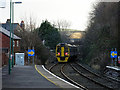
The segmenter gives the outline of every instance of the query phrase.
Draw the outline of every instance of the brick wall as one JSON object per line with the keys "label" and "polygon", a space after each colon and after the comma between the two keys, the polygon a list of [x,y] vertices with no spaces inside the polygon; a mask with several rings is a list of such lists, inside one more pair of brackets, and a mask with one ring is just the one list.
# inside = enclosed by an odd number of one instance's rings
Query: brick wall
{"label": "brick wall", "polygon": [[[9,37],[3,34],[2,35],[2,48],[8,48],[9,50],[10,45],[9,44],[10,42]],[[19,52],[20,50],[20,40],[13,40],[15,41],[15,45],[14,50],[15,52]],[[17,41],[19,41],[19,46],[17,46]],[[1,36],[1,32],[0,34]]]}
{"label": "brick wall", "polygon": [[[15,54],[16,52],[20,52],[20,40],[16,40],[14,40],[15,44],[14,50]],[[19,43],[17,47],[17,42],[18,41],[18,42]]]}
{"label": "brick wall", "polygon": [[6,53],[2,53],[2,65],[7,65],[8,63],[9,58],[7,54]]}
{"label": "brick wall", "polygon": [[[4,34],[2,34],[2,48],[7,48],[5,47],[9,48],[10,46],[9,45],[9,41],[10,43],[9,37]],[[1,34],[1,33],[0,32],[0,34]]]}
{"label": "brick wall", "polygon": [[[8,48],[8,52],[9,52],[10,46],[9,42],[10,44],[10,40],[8,36],[4,34],[0,33],[0,36],[2,36],[2,48]],[[7,53],[6,52],[2,52],[2,65],[4,65],[8,64],[8,56],[6,55]],[[14,49],[14,53],[19,52],[20,52],[20,40],[15,40],[14,39],[15,44]],[[19,42],[19,46],[17,46],[17,41]],[[1,38],[0,37],[0,39],[1,39]],[[1,43],[1,42],[0,41],[0,43]],[[14,58],[15,58],[15,57],[14,56]],[[15,60],[14,61],[15,63]],[[1,66],[1,65],[0,64],[0,66]]]}

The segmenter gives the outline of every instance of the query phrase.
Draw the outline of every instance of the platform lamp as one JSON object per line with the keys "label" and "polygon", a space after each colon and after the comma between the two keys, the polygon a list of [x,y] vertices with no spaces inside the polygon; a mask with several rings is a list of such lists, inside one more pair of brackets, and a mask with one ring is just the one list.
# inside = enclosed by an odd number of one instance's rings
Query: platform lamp
{"label": "platform lamp", "polygon": [[[11,71],[11,55],[12,53],[10,52],[14,50],[11,50],[11,46],[12,46],[13,48],[13,44],[11,45],[11,34],[12,32],[13,34],[13,30],[11,22],[14,23],[12,22],[14,17],[13,13],[14,13],[12,9],[13,6],[14,8],[12,0],[10,0],[10,46],[9,59],[9,63],[8,72],[10,75]],[[22,2],[20,2],[13,2],[17,4],[20,3]],[[13,36],[15,35],[12,34],[12,40],[13,40]],[[13,42],[14,41],[12,41],[12,42]],[[14,60],[13,59],[13,61],[14,61]],[[13,62],[12,61],[12,63],[13,63]]]}
{"label": "platform lamp", "polygon": [[13,43],[14,45],[14,38],[13,40],[14,36],[14,4],[21,4],[23,2],[12,2],[12,24],[13,22],[12,27],[12,68],[14,65],[14,48]]}
{"label": "platform lamp", "polygon": [[11,57],[11,33],[12,29],[11,20],[11,15],[12,17],[11,13],[12,9],[11,11],[12,5],[12,0],[10,0],[10,47],[9,56],[9,60],[8,65],[9,63],[8,70],[9,75],[11,72],[11,59],[10,61]]}

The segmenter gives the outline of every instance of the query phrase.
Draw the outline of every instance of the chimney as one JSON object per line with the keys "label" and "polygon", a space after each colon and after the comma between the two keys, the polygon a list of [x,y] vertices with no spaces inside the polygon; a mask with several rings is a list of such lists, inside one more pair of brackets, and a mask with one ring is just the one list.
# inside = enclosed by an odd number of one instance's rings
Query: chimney
{"label": "chimney", "polygon": [[6,23],[10,23],[10,19],[7,19]]}
{"label": "chimney", "polygon": [[20,25],[23,31],[25,28],[25,26],[24,21],[21,21]]}

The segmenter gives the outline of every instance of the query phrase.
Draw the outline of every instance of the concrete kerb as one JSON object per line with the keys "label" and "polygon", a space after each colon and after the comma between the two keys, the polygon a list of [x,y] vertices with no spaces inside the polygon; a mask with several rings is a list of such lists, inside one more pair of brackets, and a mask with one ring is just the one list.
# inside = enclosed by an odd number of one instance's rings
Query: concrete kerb
{"label": "concrete kerb", "polygon": [[45,68],[43,64],[41,68],[38,64],[36,67],[37,67],[39,71],[41,71],[43,75],[49,79],[51,79],[49,80],[53,82],[57,84],[55,85],[57,85],[61,88],[79,88],[79,87],[61,78],[52,73]]}
{"label": "concrete kerb", "polygon": [[75,88],[79,88],[79,87],[63,79],[57,76],[51,72],[47,70],[44,66],[43,64],[42,67],[42,68],[50,74],[60,80],[70,85]]}

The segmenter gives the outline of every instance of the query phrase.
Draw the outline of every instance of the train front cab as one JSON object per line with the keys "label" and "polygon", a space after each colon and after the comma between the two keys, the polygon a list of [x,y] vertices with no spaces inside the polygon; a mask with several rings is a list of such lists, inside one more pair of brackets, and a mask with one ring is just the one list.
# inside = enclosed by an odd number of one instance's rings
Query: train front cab
{"label": "train front cab", "polygon": [[67,45],[57,45],[56,48],[56,57],[59,63],[60,62],[68,62],[68,60],[70,56],[70,51]]}

